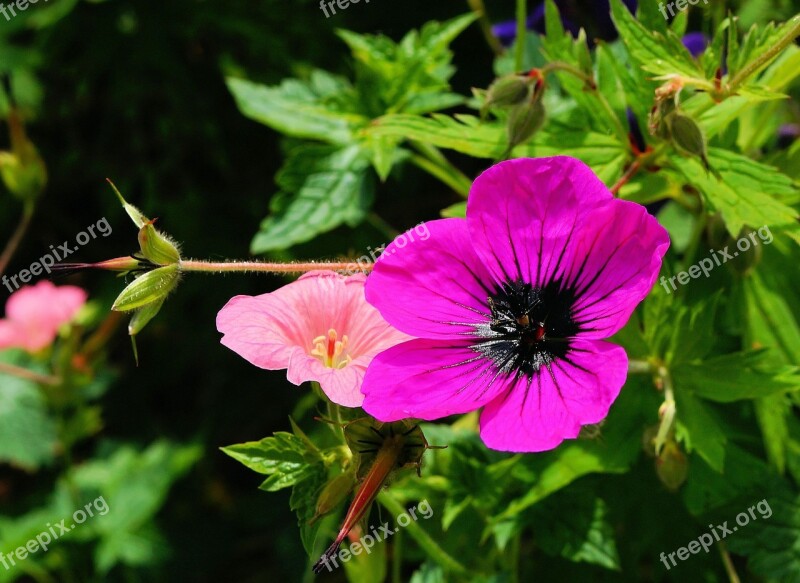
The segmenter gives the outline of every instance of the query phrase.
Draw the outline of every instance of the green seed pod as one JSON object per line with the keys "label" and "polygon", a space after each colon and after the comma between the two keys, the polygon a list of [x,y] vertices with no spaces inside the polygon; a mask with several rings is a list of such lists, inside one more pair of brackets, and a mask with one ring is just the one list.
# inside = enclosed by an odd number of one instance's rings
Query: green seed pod
{"label": "green seed pod", "polygon": [[688,470],[688,460],[675,441],[669,441],[665,445],[655,461],[656,472],[660,480],[669,491],[677,491],[687,478]]}
{"label": "green seed pod", "polygon": [[529,140],[541,127],[545,121],[546,113],[543,105],[541,99],[535,99],[534,101],[515,106],[512,110],[509,116],[507,125],[508,141],[508,146],[505,157],[517,146]]}
{"label": "green seed pod", "polygon": [[529,96],[531,89],[531,80],[526,77],[513,74],[496,79],[488,89],[485,102],[482,111],[482,118],[490,107],[510,107],[521,103]]}
{"label": "green seed pod", "polygon": [[700,157],[706,167],[708,167],[707,158],[707,144],[706,139],[699,125],[691,118],[685,115],[678,113],[672,113],[665,118],[666,125],[668,125],[672,140],[678,150],[688,155]]}
{"label": "green seed pod", "polygon": [[122,291],[113,304],[112,310],[126,312],[142,308],[158,301],[163,301],[178,284],[180,277],[180,270],[178,264],[172,264],[152,270],[138,277]]}
{"label": "green seed pod", "polygon": [[181,259],[178,247],[170,238],[155,229],[151,220],[140,229],[138,237],[142,255],[151,262],[157,265],[168,265],[178,263]]}

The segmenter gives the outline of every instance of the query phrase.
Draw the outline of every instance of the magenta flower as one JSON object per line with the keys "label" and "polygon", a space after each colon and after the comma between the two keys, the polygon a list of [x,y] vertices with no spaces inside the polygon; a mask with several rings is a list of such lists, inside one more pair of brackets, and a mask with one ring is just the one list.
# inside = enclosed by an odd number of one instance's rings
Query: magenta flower
{"label": "magenta flower", "polygon": [[50,345],[55,339],[61,326],[71,321],[87,300],[87,294],[83,289],[73,286],[56,286],[45,279],[34,286],[25,286],[11,296],[6,303],[6,318],[0,321],[0,349],[21,348],[29,352],[36,352]]}
{"label": "magenta flower", "polygon": [[395,328],[417,337],[379,354],[368,369],[362,389],[365,394],[364,409],[383,422],[410,417],[430,420],[483,408],[479,432],[487,446],[501,451],[544,451],[578,435],[581,426],[602,421],[627,378],[627,356],[622,347],[603,341],[624,326],[635,308],[653,286],[669,243],[668,234],[641,205],[616,199],[584,163],[569,157],[508,160],[489,169],[476,180],[469,196],[466,219],[448,219],[429,222],[430,238],[399,250],[389,246],[367,281],[366,297]]}
{"label": "magenta flower", "polygon": [[218,313],[217,329],[224,334],[221,343],[258,367],[270,370],[287,369],[287,379],[298,386],[306,381],[317,381],[327,396],[335,403],[349,407],[359,407],[364,399],[360,389],[367,366],[375,355],[410,338],[389,325],[375,308],[367,303],[364,293],[365,275],[359,274],[347,277],[328,271],[315,271],[307,274],[274,292],[256,296],[235,296]]}

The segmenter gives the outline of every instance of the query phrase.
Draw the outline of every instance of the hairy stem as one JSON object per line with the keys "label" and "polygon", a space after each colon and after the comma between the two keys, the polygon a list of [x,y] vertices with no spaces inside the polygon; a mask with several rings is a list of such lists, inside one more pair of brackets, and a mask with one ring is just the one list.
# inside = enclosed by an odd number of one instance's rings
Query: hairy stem
{"label": "hairy stem", "polygon": [[248,261],[214,262],[199,260],[182,260],[179,265],[181,271],[186,272],[226,273],[234,272],[247,273],[294,274],[298,274],[318,270],[344,271],[348,272],[363,271],[370,271],[374,264],[370,263],[344,262],[314,262],[280,263]]}

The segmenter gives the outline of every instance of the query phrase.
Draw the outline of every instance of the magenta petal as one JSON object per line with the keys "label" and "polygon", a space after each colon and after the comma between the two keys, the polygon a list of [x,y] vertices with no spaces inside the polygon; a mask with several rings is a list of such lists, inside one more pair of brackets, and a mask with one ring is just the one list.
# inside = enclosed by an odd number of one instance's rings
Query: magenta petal
{"label": "magenta petal", "polygon": [[512,160],[495,165],[479,176],[474,183],[468,200],[467,217],[471,239],[477,252],[497,282],[521,281],[543,286],[562,271],[564,263],[562,255],[569,240],[574,234],[578,218],[600,204],[613,199],[611,193],[586,165],[577,159],[560,156],[549,158]]}
{"label": "magenta petal", "polygon": [[378,355],[369,366],[361,389],[365,396],[363,407],[365,411],[382,421],[392,421],[406,418],[435,419],[446,416],[475,410],[500,395],[508,386],[506,375],[498,374],[492,362],[470,349],[470,342],[415,339],[395,346]]}
{"label": "magenta petal", "polygon": [[569,278],[577,290],[578,299],[572,311],[578,321],[583,322],[581,337],[601,339],[610,336],[623,327],[636,307],[647,295],[653,286],[661,268],[662,260],[669,246],[668,232],[640,205],[630,202],[616,200],[597,209],[591,215],[583,219],[579,234],[571,244],[573,261]]}
{"label": "magenta petal", "polygon": [[552,449],[566,439],[577,437],[582,425],[597,423],[606,417],[609,409],[626,380],[628,361],[625,351],[619,346],[597,340],[575,340],[567,359],[556,360],[547,368],[543,368],[531,379],[522,376],[511,389],[485,407],[480,420],[481,437],[487,446],[495,450],[518,452],[534,452]]}
{"label": "magenta petal", "polygon": [[487,322],[490,316],[487,304],[489,276],[471,245],[466,219],[445,219],[425,223],[430,234],[428,239],[408,242],[401,249],[396,242],[388,246],[375,265],[373,273],[366,279],[366,300],[377,308],[385,319],[398,330],[417,337],[440,338],[457,338],[462,334],[473,330],[472,324]]}

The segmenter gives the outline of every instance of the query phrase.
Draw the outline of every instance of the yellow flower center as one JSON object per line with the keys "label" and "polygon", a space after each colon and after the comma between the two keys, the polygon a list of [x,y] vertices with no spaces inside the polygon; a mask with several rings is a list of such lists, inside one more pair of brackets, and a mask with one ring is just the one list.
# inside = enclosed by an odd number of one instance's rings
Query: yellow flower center
{"label": "yellow flower center", "polygon": [[348,339],[347,335],[343,335],[341,341],[337,341],[337,333],[334,329],[330,329],[326,335],[322,335],[313,339],[314,348],[312,349],[310,354],[320,359],[326,367],[340,369],[348,365],[353,360],[346,352],[348,343]]}

